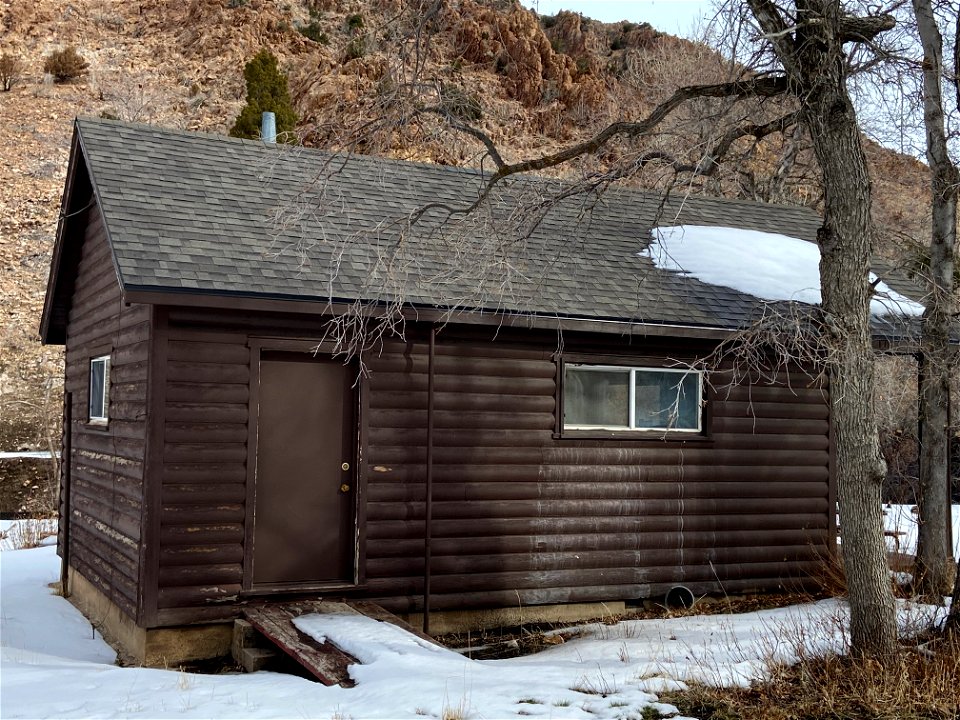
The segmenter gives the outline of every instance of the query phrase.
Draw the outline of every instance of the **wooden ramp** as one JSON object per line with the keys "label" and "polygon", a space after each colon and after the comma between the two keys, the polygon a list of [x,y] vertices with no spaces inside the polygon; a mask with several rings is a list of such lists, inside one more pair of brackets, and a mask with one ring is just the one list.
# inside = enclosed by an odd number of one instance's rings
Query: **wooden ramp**
{"label": "wooden ramp", "polygon": [[244,608],[244,616],[264,637],[281,649],[321,682],[326,685],[339,685],[350,688],[355,684],[349,676],[348,667],[352,664],[359,664],[358,660],[329,641],[321,643],[298,629],[293,622],[294,618],[310,614],[345,614],[364,615],[379,621],[391,623],[434,644],[434,640],[374,603],[362,601],[339,602],[322,600],[302,600],[289,602],[276,602]]}

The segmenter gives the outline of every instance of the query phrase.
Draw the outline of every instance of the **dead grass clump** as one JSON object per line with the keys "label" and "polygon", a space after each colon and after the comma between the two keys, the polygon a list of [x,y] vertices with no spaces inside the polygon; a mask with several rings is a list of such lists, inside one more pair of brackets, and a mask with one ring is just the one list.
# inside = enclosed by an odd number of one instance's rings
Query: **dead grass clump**
{"label": "dead grass clump", "polygon": [[685,714],[708,720],[730,720],[746,717],[768,720],[858,719],[865,720],[955,720],[960,714],[960,639],[946,640],[942,638],[924,647],[904,647],[896,659],[885,665],[872,660],[838,656],[807,660],[795,666],[781,668],[770,680],[749,689],[722,689],[694,685],[688,692],[667,694],[660,700],[675,704]]}
{"label": "dead grass clump", "polygon": [[28,518],[14,521],[6,531],[0,531],[0,543],[4,548],[14,550],[30,549],[40,547],[46,539],[57,536],[57,521],[52,519],[38,519]]}
{"label": "dead grass clump", "polygon": [[842,554],[839,547],[834,551],[816,545],[814,549],[818,564],[811,574],[809,579],[817,588],[821,596],[832,597],[845,597],[847,593],[847,586]]}

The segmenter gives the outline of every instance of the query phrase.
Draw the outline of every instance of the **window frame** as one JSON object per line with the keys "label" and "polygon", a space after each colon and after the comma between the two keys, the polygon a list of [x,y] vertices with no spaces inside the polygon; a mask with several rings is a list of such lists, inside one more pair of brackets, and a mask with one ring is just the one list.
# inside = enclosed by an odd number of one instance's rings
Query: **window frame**
{"label": "window frame", "polygon": [[[662,357],[588,356],[584,355],[562,356],[558,354],[555,358],[556,364],[556,421],[553,436],[558,439],[578,439],[667,440],[679,442],[694,441],[713,441],[710,429],[710,387],[704,371],[665,365],[669,361]],[[628,390],[629,421],[632,426],[568,425],[565,421],[566,372],[569,365],[613,371],[620,370],[630,371]],[[675,373],[679,375],[696,374],[699,393],[699,412],[697,416],[697,428],[651,428],[634,426],[636,419],[635,394],[635,375],[636,371],[643,372]]]}
{"label": "window frame", "polygon": [[[89,358],[89,363],[87,409],[88,413],[88,423],[92,425],[105,426],[109,423],[109,411],[111,354],[104,354]],[[104,366],[102,397],[100,401],[100,414],[94,414],[93,395],[93,375],[95,365],[100,363]]]}

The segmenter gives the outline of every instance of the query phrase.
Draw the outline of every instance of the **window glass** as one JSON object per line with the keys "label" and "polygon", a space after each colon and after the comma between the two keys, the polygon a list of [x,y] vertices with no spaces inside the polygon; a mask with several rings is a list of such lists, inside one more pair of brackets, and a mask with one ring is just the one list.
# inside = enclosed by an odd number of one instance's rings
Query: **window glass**
{"label": "window glass", "polygon": [[101,356],[90,361],[89,406],[89,420],[94,421],[106,421],[108,417],[109,395],[109,356]]}
{"label": "window glass", "polygon": [[565,425],[613,427],[629,428],[629,390],[630,376],[629,369],[617,368],[602,368],[567,366],[565,374],[564,393],[564,403]]}
{"label": "window glass", "polygon": [[568,429],[651,430],[673,430],[695,432],[701,430],[702,376],[700,372],[682,370],[575,364],[565,364],[563,392],[564,427]]}
{"label": "window glass", "polygon": [[699,374],[695,372],[688,373],[644,370],[637,370],[635,374],[635,428],[698,430],[700,411],[700,387]]}

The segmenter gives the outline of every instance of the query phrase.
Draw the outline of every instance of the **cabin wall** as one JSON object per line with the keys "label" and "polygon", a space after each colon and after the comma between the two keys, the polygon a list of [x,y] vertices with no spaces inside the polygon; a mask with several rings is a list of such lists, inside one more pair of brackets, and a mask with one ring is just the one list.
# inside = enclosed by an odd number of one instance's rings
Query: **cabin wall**
{"label": "cabin wall", "polygon": [[[661,440],[568,439],[555,437],[556,366],[551,351],[507,342],[493,343],[439,341],[435,357],[432,607],[438,609],[635,599],[661,596],[672,586],[683,583],[695,592],[770,591],[817,569],[828,538],[830,457],[827,397],[799,374],[751,386],[730,386],[731,373],[713,373],[707,427],[711,438],[680,443]],[[420,610],[422,586],[427,362],[426,343],[396,346],[370,364],[366,571],[369,595],[395,611]],[[626,356],[623,337],[610,342],[567,335],[564,352]],[[685,359],[708,348],[634,339],[634,353]]]}
{"label": "cabin wall", "polygon": [[[60,507],[67,535],[61,537],[61,553],[66,552],[70,565],[130,617],[137,618],[140,613],[139,589],[149,348],[151,332],[151,311],[149,305],[124,306],[99,210],[95,205],[78,218],[74,227],[83,228],[82,246],[66,325],[65,390],[71,400],[69,434],[70,456],[63,466],[63,482],[70,484],[61,497],[69,497],[69,508]],[[88,422],[90,359],[110,354],[109,422],[105,427]]]}
{"label": "cabin wall", "polygon": [[[708,438],[685,441],[557,438],[557,333],[494,331],[446,326],[437,338],[435,370],[432,608],[504,606],[656,597],[678,583],[700,592],[774,590],[813,571],[830,540],[830,449],[827,396],[801,374],[781,375],[776,382],[728,387],[730,374],[715,373],[709,397]],[[247,462],[250,337],[318,338],[319,318],[170,308],[167,347],[161,512],[155,622],[160,625],[231,618],[242,595]],[[380,356],[368,358],[369,376],[363,383],[361,510],[365,583],[354,593],[399,612],[419,610],[422,602],[428,345],[421,329],[409,328],[410,342],[389,342]],[[597,356],[692,357],[711,348],[702,342],[565,333],[564,352]]]}

